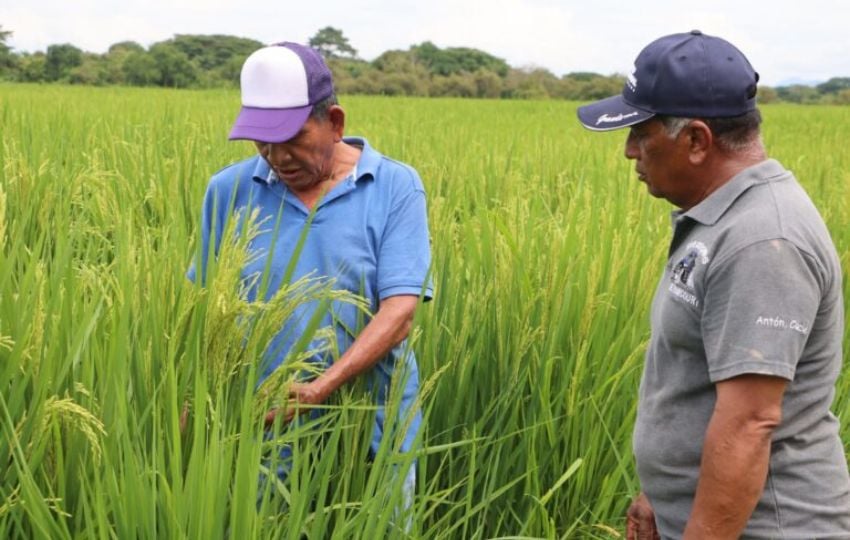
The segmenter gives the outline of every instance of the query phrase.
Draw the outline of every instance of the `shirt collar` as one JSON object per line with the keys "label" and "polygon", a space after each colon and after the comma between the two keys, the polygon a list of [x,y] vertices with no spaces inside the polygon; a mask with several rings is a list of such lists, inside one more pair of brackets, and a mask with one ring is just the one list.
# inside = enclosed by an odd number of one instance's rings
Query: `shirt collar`
{"label": "shirt collar", "polygon": [[273,185],[279,181],[278,176],[263,157],[258,154],[255,158],[256,162],[252,176],[253,180],[265,184],[269,186]]}
{"label": "shirt collar", "polygon": [[788,173],[780,163],[773,159],[768,159],[757,164],[744,169],[698,204],[685,212],[677,211],[673,213],[674,219],[686,217],[708,226],[714,225],[742,194],[755,185],[777,181],[785,178]]}
{"label": "shirt collar", "polygon": [[343,141],[361,149],[361,154],[354,169],[355,175],[355,182],[366,177],[374,179],[377,173],[381,159],[381,155],[369,145],[368,141],[362,137],[344,137]]}
{"label": "shirt collar", "polygon": [[[362,151],[358,161],[353,170],[356,182],[362,178],[367,177],[374,179],[382,156],[370,146],[365,138],[359,137],[344,137],[343,141],[349,144],[359,147]],[[273,185],[279,181],[278,176],[265,159],[258,155],[252,176],[255,181],[263,183],[269,186]]]}

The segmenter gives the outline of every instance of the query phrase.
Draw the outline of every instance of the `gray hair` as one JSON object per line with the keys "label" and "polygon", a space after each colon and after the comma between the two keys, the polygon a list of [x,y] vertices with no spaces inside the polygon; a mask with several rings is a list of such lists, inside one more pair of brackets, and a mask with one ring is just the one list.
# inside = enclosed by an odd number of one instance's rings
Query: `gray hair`
{"label": "gray hair", "polygon": [[328,117],[328,112],[331,107],[339,104],[335,94],[331,94],[330,96],[314,104],[311,112],[310,117],[319,120],[326,120]]}
{"label": "gray hair", "polygon": [[[761,144],[760,132],[761,116],[759,109],[754,110],[739,116],[729,117],[707,118],[701,119],[710,129],[718,146],[722,149],[731,152],[738,152],[748,150],[754,145]],[[659,116],[669,137],[676,138],[684,127],[694,120],[694,118],[667,116]]]}
{"label": "gray hair", "polygon": [[668,136],[672,139],[677,138],[683,128],[691,122],[695,118],[667,116],[662,116],[660,119]]}

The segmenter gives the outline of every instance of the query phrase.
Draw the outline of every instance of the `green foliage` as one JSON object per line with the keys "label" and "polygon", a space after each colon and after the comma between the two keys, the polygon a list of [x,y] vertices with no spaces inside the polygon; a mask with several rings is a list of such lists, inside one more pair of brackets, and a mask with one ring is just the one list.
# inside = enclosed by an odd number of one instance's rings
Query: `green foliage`
{"label": "green foliage", "polygon": [[601,76],[597,73],[591,72],[572,72],[565,75],[565,79],[566,78],[573,80],[577,82],[590,82]]}
{"label": "green foliage", "polygon": [[412,74],[419,77],[426,77],[430,75],[430,72],[426,66],[421,63],[417,57],[408,51],[395,50],[391,50],[383,53],[372,62],[371,65],[381,71],[387,73],[401,73]]}
{"label": "green foliage", "polygon": [[162,77],[159,67],[154,57],[149,53],[142,51],[134,51],[129,53],[120,61],[121,71],[126,83],[137,86],[148,86],[158,84]]}
{"label": "green foliage", "polygon": [[431,94],[435,96],[458,97],[463,97],[468,98],[477,96],[477,87],[474,80],[470,74],[463,74],[457,73],[449,76],[439,77],[435,77],[431,86]]}
{"label": "green foliage", "polygon": [[410,54],[419,62],[426,66],[432,74],[446,76],[466,72],[474,72],[480,70],[492,71],[501,77],[506,76],[509,68],[508,64],[503,60],[480,50],[469,48],[452,48],[440,49],[432,43],[426,41],[419,45],[415,45],[410,48]]}
{"label": "green foliage", "polygon": [[850,77],[835,77],[828,80],[827,82],[817,85],[817,90],[822,94],[836,94],[844,90],[850,89]]}
{"label": "green foliage", "polygon": [[16,57],[11,53],[11,49],[6,42],[11,35],[12,37],[13,31],[3,30],[2,24],[0,27],[0,80],[8,77],[10,69],[16,65],[17,61]]}
{"label": "green foliage", "polygon": [[[462,47],[440,48],[428,40],[405,50],[387,50],[371,62],[356,58],[358,53],[340,29],[330,26],[320,29],[308,42],[323,54],[333,74],[337,94],[484,98],[596,100],[620,93],[625,77],[587,72],[573,72],[560,77],[541,67],[511,67],[502,59],[477,49]],[[180,88],[238,88],[241,67],[246,57],[264,44],[256,40],[225,35],[201,35],[179,34],[170,39],[153,44],[148,50],[132,40],[114,43],[104,55],[84,53],[72,45],[50,45],[47,55],[12,52],[5,43],[12,32],[0,28],[0,79],[28,82],[44,81],[94,85],[162,86]],[[850,78],[836,77],[816,87],[796,86],[773,89],[764,86],[759,89],[759,103],[783,101],[805,104],[846,104]]]}
{"label": "green foliage", "polygon": [[793,103],[802,104],[812,104],[817,103],[820,99],[820,95],[816,88],[803,85],[793,85],[776,88],[777,94],[781,100]]}
{"label": "green foliage", "polygon": [[38,52],[33,54],[22,54],[18,59],[14,78],[19,81],[24,82],[42,82],[46,80],[46,54]]}
{"label": "green foliage", "polygon": [[0,52],[10,50],[6,42],[13,34],[13,32],[9,30],[3,30],[3,26],[0,24]]}
{"label": "green foliage", "polygon": [[72,68],[74,68],[82,64],[83,60],[83,54],[80,49],[70,44],[61,44],[57,45],[51,45],[47,48],[45,68],[45,79],[52,82],[66,80]]}
{"label": "green foliage", "polygon": [[832,103],[838,105],[850,105],[850,89],[844,89],[837,92],[832,98]]}
{"label": "green foliage", "polygon": [[341,58],[356,59],[357,55],[357,51],[349,42],[348,38],[344,36],[342,30],[329,26],[320,29],[308,42],[309,46],[318,50],[325,59]]}
{"label": "green foliage", "polygon": [[153,58],[160,76],[157,82],[161,86],[179,88],[186,88],[195,84],[198,79],[198,70],[185,53],[172,43],[168,42],[161,42],[151,46],[148,54]]}
{"label": "green foliage", "polygon": [[104,85],[108,84],[113,85],[125,83],[124,64],[128,56],[137,53],[145,54],[145,50],[142,46],[134,42],[120,42],[111,46],[106,54],[100,56],[102,67],[100,84]]}
{"label": "green foliage", "polygon": [[247,57],[254,51],[263,46],[261,42],[255,40],[222,35],[188,35],[178,34],[172,39],[155,45],[171,48],[182,53],[191,65],[189,69],[195,72],[194,77],[182,83],[192,86],[238,86],[241,67]]}
{"label": "green foliage", "polygon": [[502,82],[501,78],[494,72],[485,70],[479,70],[474,73],[472,77],[475,85],[475,96],[483,98],[498,98],[501,96]]}
{"label": "green foliage", "polygon": [[111,45],[108,50],[108,55],[118,55],[125,54],[133,52],[144,52],[145,50],[143,46],[138,43],[134,41],[123,41]]}
{"label": "green foliage", "polygon": [[227,63],[234,60],[238,62],[240,66],[247,56],[264,45],[261,42],[251,39],[222,35],[194,35],[178,34],[172,39],[162,43],[168,44],[185,54],[187,58],[203,71],[213,71]]}
{"label": "green foliage", "polygon": [[382,53],[370,65],[378,71],[368,69],[368,64],[360,64],[334,62],[330,64],[341,93],[462,97],[539,99],[554,98],[577,100],[597,99],[621,92],[624,78],[620,76],[604,76],[593,73],[574,73],[559,79],[549,71],[541,68],[513,69],[502,60],[476,49],[456,48],[441,49],[428,41],[406,50],[392,50]]}
{"label": "green foliage", "polygon": [[773,88],[765,86],[759,86],[756,97],[758,105],[765,104],[775,103],[779,101],[779,96],[776,90]]}
{"label": "green foliage", "polygon": [[69,71],[68,78],[68,82],[73,84],[102,85],[107,79],[107,63],[103,56],[84,53],[82,63]]}
{"label": "green foliage", "polygon": [[558,82],[555,76],[547,70],[540,68],[531,68],[533,69],[512,70],[509,75],[507,82],[507,97],[526,99],[543,99],[549,97],[549,92],[555,89]]}

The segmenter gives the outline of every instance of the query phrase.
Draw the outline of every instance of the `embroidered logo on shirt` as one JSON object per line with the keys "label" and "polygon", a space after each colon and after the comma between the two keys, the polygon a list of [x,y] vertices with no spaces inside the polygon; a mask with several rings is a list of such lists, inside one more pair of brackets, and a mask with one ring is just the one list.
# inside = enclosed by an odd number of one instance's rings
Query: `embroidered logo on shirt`
{"label": "embroidered logo on shirt", "polygon": [[690,290],[694,289],[693,273],[698,263],[704,265],[709,262],[708,249],[702,242],[695,241],[689,243],[686,247],[687,251],[685,256],[677,262],[672,271],[671,278],[673,281],[685,286]]}
{"label": "embroidered logo on shirt", "polygon": [[692,275],[697,259],[697,253],[694,251],[690,251],[674,266],[671,278],[674,282],[678,282],[692,289],[694,285]]}
{"label": "embroidered logo on shirt", "polygon": [[695,307],[699,307],[700,302],[695,293],[694,273],[698,265],[706,265],[710,260],[707,247],[702,242],[694,241],[686,245],[686,253],[672,268],[670,276],[671,283],[667,290],[681,300]]}

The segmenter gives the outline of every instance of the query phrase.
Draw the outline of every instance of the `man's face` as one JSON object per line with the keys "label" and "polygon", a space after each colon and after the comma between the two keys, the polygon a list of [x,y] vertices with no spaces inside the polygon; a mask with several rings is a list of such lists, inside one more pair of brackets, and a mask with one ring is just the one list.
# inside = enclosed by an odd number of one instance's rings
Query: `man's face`
{"label": "man's face", "polygon": [[692,199],[695,186],[689,180],[686,167],[688,163],[687,146],[681,139],[685,136],[683,129],[675,139],[668,135],[662,122],[655,117],[631,127],[625,146],[625,156],[636,161],[635,167],[639,180],[645,183],[651,195],[665,199],[682,208],[686,208]]}
{"label": "man's face", "polygon": [[310,117],[296,136],[282,143],[270,143],[254,141],[259,153],[269,164],[281,180],[293,191],[305,191],[332,177],[334,170],[334,144],[341,138],[341,132],[330,119],[318,120]]}

